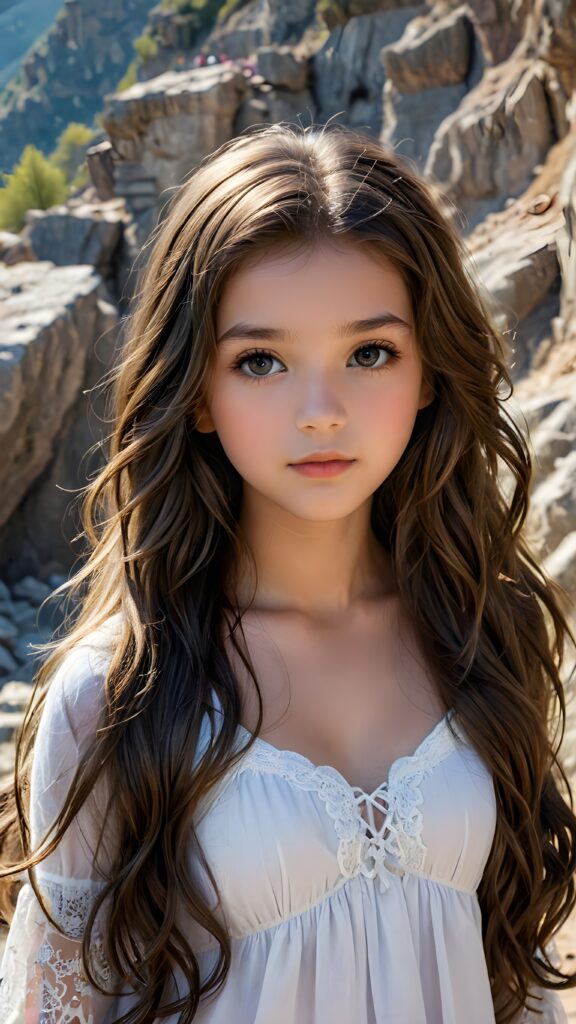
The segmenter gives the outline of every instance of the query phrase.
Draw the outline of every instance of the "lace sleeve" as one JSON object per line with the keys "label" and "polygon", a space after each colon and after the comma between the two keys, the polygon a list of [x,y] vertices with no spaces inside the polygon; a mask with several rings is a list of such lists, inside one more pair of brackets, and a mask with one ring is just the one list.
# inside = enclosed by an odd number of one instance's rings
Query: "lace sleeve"
{"label": "lace sleeve", "polygon": [[[99,782],[54,852],[37,865],[36,878],[40,892],[53,917],[66,934],[61,934],[46,918],[25,871],[10,926],[0,970],[0,1024],[108,1024],[115,1019],[118,997],[106,995],[88,983],[82,967],[81,948],[85,924],[95,897],[105,884],[104,875],[95,867],[93,852],[105,813],[107,794],[104,780]],[[35,742],[31,776],[30,803],[32,849],[36,851],[64,804],[78,761],[91,739],[102,699],[104,674],[100,651],[84,642],[68,653],[51,679]],[[104,958],[103,936],[106,904],[100,908],[92,933],[91,967],[103,987],[117,987],[119,981],[112,976]],[[98,868],[106,867],[113,845],[113,824],[108,829],[98,859]]]}

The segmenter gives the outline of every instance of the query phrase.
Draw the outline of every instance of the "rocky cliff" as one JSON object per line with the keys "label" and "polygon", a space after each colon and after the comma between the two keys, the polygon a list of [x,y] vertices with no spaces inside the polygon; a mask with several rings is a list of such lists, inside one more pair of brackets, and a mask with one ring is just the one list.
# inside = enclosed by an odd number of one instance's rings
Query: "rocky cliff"
{"label": "rocky cliff", "polygon": [[62,0],[62,6],[57,18],[40,43],[33,47],[23,60],[18,79],[9,85],[0,96],[0,151],[2,155],[2,170],[8,174],[18,160],[25,145],[31,141],[46,154],[53,149],[58,136],[71,121],[92,124],[94,117],[101,110],[104,96],[116,88],[134,54],[133,41],[141,32],[152,4],[150,0],[101,0],[96,4],[89,0]]}

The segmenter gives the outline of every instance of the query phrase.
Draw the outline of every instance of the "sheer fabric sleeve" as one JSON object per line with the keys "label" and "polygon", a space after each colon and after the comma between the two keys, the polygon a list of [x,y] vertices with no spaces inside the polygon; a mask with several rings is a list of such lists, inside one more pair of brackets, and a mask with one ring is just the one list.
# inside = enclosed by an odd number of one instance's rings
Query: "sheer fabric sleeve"
{"label": "sheer fabric sleeve", "polygon": [[[94,866],[92,855],[102,823],[106,798],[105,783],[99,783],[55,851],[36,867],[36,877],[44,900],[66,935],[60,934],[46,918],[25,871],[10,927],[0,970],[0,1024],[107,1024],[115,1019],[117,997],[104,995],[88,982],[82,967],[81,942],[87,918],[95,897],[106,883]],[[30,805],[32,850],[36,849],[65,803],[68,790],[80,757],[92,740],[103,694],[106,657],[101,648],[79,645],[67,654],[50,682],[35,741],[31,776]],[[118,986],[106,964],[102,940],[106,906],[102,907],[92,930],[91,965],[106,988]],[[98,853],[98,864],[105,864],[112,847],[110,838]]]}

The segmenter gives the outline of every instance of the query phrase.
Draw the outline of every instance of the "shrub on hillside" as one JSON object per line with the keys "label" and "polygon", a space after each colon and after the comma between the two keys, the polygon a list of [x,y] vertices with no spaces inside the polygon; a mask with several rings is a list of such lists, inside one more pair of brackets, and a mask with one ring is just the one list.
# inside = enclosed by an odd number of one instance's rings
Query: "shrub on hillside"
{"label": "shrub on hillside", "polygon": [[119,81],[115,91],[120,92],[124,91],[134,85],[138,80],[137,68],[138,64],[136,59],[129,64],[125,74],[120,81]]}
{"label": "shrub on hillside", "polygon": [[156,56],[158,49],[158,45],[154,38],[149,33],[145,32],[134,41],[133,45],[140,60],[140,61],[144,62]]}
{"label": "shrub on hillside", "polygon": [[94,137],[95,133],[91,128],[84,124],[71,121],[58,138],[55,149],[50,155],[50,161],[64,173],[67,183],[73,188],[78,187],[85,182],[86,176],[85,158],[86,150]]}
{"label": "shrub on hillside", "polygon": [[24,225],[26,212],[30,209],[46,209],[65,201],[68,194],[68,185],[63,171],[57,167],[33,145],[27,145],[24,150],[19,163],[15,165],[11,174],[2,174],[5,186],[0,192],[0,229],[18,232]]}

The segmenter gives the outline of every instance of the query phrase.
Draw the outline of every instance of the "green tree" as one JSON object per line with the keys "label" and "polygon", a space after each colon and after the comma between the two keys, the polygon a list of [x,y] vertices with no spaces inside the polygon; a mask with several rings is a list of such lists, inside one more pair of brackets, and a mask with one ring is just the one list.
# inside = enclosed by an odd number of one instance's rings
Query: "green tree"
{"label": "green tree", "polygon": [[71,184],[84,164],[86,150],[89,144],[94,137],[93,129],[84,124],[71,121],[58,138],[56,146],[49,158],[52,163],[64,173],[67,182]]}
{"label": "green tree", "polygon": [[15,165],[11,174],[2,174],[5,186],[0,192],[0,229],[18,232],[23,227],[26,213],[29,209],[47,209],[52,206],[64,202],[68,193],[68,188],[63,171],[54,165],[32,144],[25,147],[19,163]]}
{"label": "green tree", "polygon": [[125,74],[119,82],[116,88],[115,92],[122,92],[129,88],[138,81],[137,68],[137,60],[135,59],[129,64]]}
{"label": "green tree", "polygon": [[145,32],[140,36],[134,40],[133,45],[141,62],[151,59],[157,54],[158,48],[157,42],[151,35]]}

